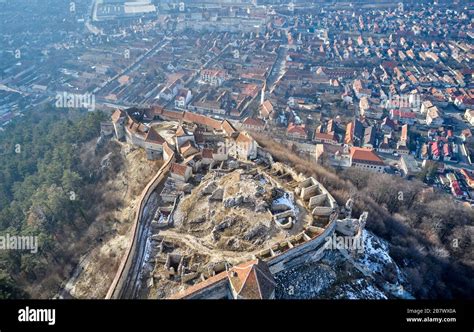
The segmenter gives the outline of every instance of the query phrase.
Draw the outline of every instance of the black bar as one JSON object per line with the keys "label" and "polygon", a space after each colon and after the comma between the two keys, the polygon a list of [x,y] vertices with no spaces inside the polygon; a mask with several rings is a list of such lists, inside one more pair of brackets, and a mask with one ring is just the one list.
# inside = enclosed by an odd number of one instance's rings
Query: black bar
{"label": "black bar", "polygon": [[[130,329],[134,331],[172,330],[181,331],[185,328],[196,330],[217,330],[249,328],[255,331],[260,325],[263,331],[290,329],[291,330],[309,328],[314,331],[332,328],[337,332],[345,328],[355,331],[364,330],[391,331],[474,331],[474,301],[350,301],[312,300],[282,301],[278,300],[266,301],[215,301],[211,300],[199,301],[109,300],[9,300],[0,302],[0,332],[39,330],[46,331],[68,331],[72,330],[95,331],[102,329],[106,331],[125,331]],[[46,322],[18,322],[19,310],[27,307],[31,309],[55,309],[55,325],[50,325]],[[456,322],[408,322],[407,318],[424,318],[455,318]]]}

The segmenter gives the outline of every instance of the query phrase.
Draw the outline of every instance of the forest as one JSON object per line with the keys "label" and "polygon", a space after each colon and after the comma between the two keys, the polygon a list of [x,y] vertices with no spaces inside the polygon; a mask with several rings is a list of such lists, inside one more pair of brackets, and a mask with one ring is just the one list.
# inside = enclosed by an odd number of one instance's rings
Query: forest
{"label": "forest", "polygon": [[23,298],[31,296],[26,286],[40,282],[45,283],[44,288],[54,289],[62,273],[53,273],[52,269],[60,266],[73,264],[70,243],[92,222],[87,215],[88,196],[83,190],[85,184],[93,181],[87,171],[80,168],[79,150],[82,144],[98,138],[100,130],[100,123],[108,116],[101,112],[90,112],[74,110],[44,109],[36,110],[16,119],[0,132],[0,236],[5,234],[38,236],[39,250],[34,254],[28,251],[14,250],[0,250],[0,298]]}

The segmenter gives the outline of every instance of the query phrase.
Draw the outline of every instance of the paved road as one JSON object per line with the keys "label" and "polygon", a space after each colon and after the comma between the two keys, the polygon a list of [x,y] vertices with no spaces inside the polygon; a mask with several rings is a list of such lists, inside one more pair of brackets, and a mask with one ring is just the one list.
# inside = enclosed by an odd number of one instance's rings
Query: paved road
{"label": "paved road", "polygon": [[91,92],[97,95],[101,93],[101,91],[107,88],[107,86],[120,77],[129,73],[139,68],[140,64],[145,60],[157,53],[169,44],[170,40],[165,38],[158,42],[148,51],[141,55],[132,63],[120,72],[105,82]]}

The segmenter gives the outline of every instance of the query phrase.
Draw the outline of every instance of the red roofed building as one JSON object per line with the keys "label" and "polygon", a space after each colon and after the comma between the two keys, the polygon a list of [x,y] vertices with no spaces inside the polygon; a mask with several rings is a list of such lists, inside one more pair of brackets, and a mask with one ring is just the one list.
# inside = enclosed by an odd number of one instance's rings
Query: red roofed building
{"label": "red roofed building", "polygon": [[203,115],[190,112],[184,112],[183,120],[186,122],[189,122],[204,126],[216,130],[220,130],[221,128],[222,121],[216,120],[212,118]]}
{"label": "red roofed building", "polygon": [[345,144],[349,144],[352,145],[353,143],[353,122],[349,122],[346,127],[346,129],[344,141]]}
{"label": "red roofed building", "polygon": [[268,100],[265,100],[261,106],[260,107],[260,115],[263,119],[267,119],[273,116],[274,111],[272,103]]}
{"label": "red roofed building", "polygon": [[467,95],[459,95],[461,96],[457,96],[454,100],[454,103],[459,109],[464,110],[470,108],[468,109],[473,109],[474,107],[474,99]]}
{"label": "red roofed building", "polygon": [[162,136],[158,134],[154,128],[150,128],[146,134],[145,137],[144,147],[146,151],[148,160],[160,159],[162,155],[163,149],[163,145],[166,141],[165,140]]}
{"label": "red roofed building", "polygon": [[152,160],[161,158],[163,150],[163,144],[165,143],[165,139],[161,136],[158,133],[153,127],[149,127],[139,122],[122,110],[116,110],[112,116],[112,124],[114,125],[115,133],[118,139],[121,139],[125,137],[128,143],[139,146],[145,149],[148,159]]}
{"label": "red roofed building", "polygon": [[318,132],[320,133],[315,133],[314,136],[313,140],[318,143],[337,144],[338,144],[337,138],[334,132],[335,131],[333,131],[328,133],[324,133]]}
{"label": "red roofed building", "polygon": [[209,148],[204,148],[201,152],[202,158],[202,162],[205,164],[211,164],[213,161],[214,160],[213,155],[213,150]]}
{"label": "red roofed building", "polygon": [[179,146],[179,151],[182,157],[185,158],[186,158],[199,152],[199,150],[195,145],[193,141],[189,140]]}
{"label": "red roofed building", "polygon": [[228,277],[234,299],[273,299],[274,297],[275,288],[276,284],[270,271],[267,265],[260,260],[256,260],[233,267],[230,271]]}
{"label": "red roofed building", "polygon": [[350,154],[350,166],[368,171],[383,173],[384,169],[385,169],[385,165],[383,161],[373,150],[364,148],[351,147]]}
{"label": "red roofed building", "polygon": [[188,166],[179,164],[174,162],[171,166],[170,174],[172,178],[185,182],[188,181],[192,174],[192,168]]}
{"label": "red roofed building", "polygon": [[466,182],[469,187],[474,189],[474,175],[466,170],[462,168],[461,173],[464,177]]}
{"label": "red roofed building", "polygon": [[451,183],[451,190],[453,195],[457,197],[462,197],[463,195],[463,193],[461,189],[458,181],[457,180],[453,180]]}
{"label": "red roofed building", "polygon": [[274,299],[276,283],[266,263],[258,259],[243,263],[233,267],[227,271],[222,272],[188,288],[184,292],[173,295],[170,299]]}
{"label": "red roofed building", "polygon": [[460,138],[461,137],[463,141],[465,141],[472,137],[473,136],[471,130],[467,128],[465,129],[461,132]]}
{"label": "red roofed building", "polygon": [[391,120],[396,121],[398,121],[398,123],[405,124],[413,125],[415,123],[416,119],[416,115],[414,112],[408,111],[402,111],[397,109],[394,109],[390,110],[390,116]]}
{"label": "red roofed building", "polygon": [[407,146],[408,140],[408,124],[407,126],[406,124],[402,126],[402,128],[399,142],[399,146]]}
{"label": "red roofed building", "polygon": [[179,125],[176,130],[175,137],[175,143],[177,147],[178,148],[182,147],[180,146],[182,145],[189,141],[195,142],[194,134],[187,131],[183,126]]}
{"label": "red roofed building", "polygon": [[265,121],[255,118],[247,117],[242,123],[242,128],[246,129],[247,130],[251,130],[255,131],[260,132],[265,130]]}
{"label": "red roofed building", "polygon": [[298,139],[307,139],[307,134],[306,129],[304,125],[297,125],[291,122],[287,129],[287,136]]}
{"label": "red roofed building", "polygon": [[438,142],[433,142],[431,145],[431,149],[432,159],[435,160],[439,160],[440,158],[440,152]]}
{"label": "red roofed building", "polygon": [[182,112],[178,112],[166,110],[163,110],[159,115],[166,119],[172,120],[176,120],[178,121],[183,119],[184,113]]}
{"label": "red roofed building", "polygon": [[222,123],[221,127],[227,137],[234,137],[239,134],[238,133],[238,132],[234,127],[228,120],[224,120]]}

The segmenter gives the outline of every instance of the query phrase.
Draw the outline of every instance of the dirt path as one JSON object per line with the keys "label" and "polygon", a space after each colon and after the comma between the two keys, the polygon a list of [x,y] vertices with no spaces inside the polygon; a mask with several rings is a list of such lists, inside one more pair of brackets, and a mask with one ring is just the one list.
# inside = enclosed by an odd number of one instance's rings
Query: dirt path
{"label": "dirt path", "polygon": [[160,231],[160,235],[168,239],[181,242],[185,244],[185,246],[202,254],[208,255],[213,262],[217,262],[225,260],[232,264],[236,264],[242,261],[247,260],[251,260],[255,254],[259,251],[249,252],[227,251],[216,248],[212,248],[203,239],[199,239],[191,235],[180,233],[169,229],[167,230]]}

